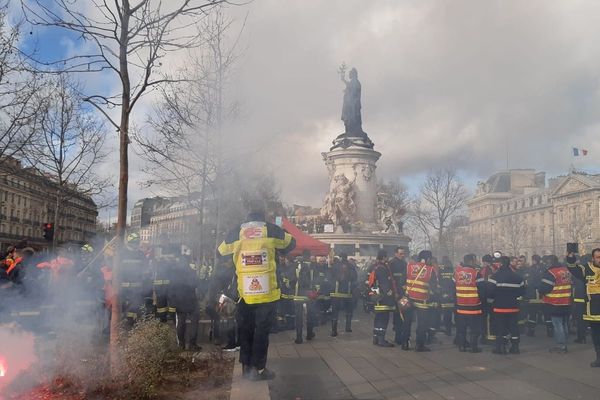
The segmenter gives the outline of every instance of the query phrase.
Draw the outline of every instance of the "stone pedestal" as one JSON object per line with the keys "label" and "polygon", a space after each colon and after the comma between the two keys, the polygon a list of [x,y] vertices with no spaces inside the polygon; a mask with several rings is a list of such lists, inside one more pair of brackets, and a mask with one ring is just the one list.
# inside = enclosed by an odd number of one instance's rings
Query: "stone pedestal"
{"label": "stone pedestal", "polygon": [[365,233],[356,232],[340,233],[331,233],[313,234],[310,236],[329,244],[334,253],[339,256],[342,252],[351,257],[361,261],[374,260],[379,250],[386,250],[388,255],[392,257],[397,247],[402,247],[408,252],[408,246],[411,239],[403,234]]}
{"label": "stone pedestal", "polygon": [[377,184],[376,171],[376,163],[382,154],[370,148],[351,146],[347,148],[338,147],[328,152],[322,153],[324,161],[329,171],[330,183],[332,188],[334,177],[343,174],[349,181],[354,183],[354,200],[356,211],[352,219],[351,224],[361,230],[368,231],[375,227],[376,223]]}

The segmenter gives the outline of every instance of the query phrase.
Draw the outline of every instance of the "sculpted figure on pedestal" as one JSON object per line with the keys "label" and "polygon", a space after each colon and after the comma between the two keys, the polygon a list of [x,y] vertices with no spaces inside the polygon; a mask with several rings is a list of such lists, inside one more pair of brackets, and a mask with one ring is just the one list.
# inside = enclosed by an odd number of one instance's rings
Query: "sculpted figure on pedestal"
{"label": "sculpted figure on pedestal", "polygon": [[332,181],[330,191],[325,199],[325,203],[321,211],[321,216],[331,219],[334,225],[338,226],[352,222],[356,211],[356,206],[354,200],[355,195],[354,186],[354,181],[350,181],[344,174],[337,174]]}

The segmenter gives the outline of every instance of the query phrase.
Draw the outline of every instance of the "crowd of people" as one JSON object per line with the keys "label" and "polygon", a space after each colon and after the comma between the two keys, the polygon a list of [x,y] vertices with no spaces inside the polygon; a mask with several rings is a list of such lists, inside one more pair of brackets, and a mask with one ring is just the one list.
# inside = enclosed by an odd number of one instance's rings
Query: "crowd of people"
{"label": "crowd of people", "polygon": [[554,338],[555,344],[549,350],[554,353],[566,353],[568,349],[568,334],[575,331],[575,343],[586,343],[586,332],[589,324],[597,357],[590,366],[600,367],[600,306],[600,249],[594,249],[590,257],[584,257],[580,260],[571,252],[562,262],[556,255],[532,256],[530,265],[524,256],[510,258],[498,252],[481,257],[481,263],[475,254],[465,254],[463,261],[454,267],[448,259],[441,263],[426,249],[407,262],[403,249],[399,248],[390,261],[384,250],[379,253],[371,275],[369,293],[375,300],[374,345],[392,347],[385,337],[391,314],[393,316],[394,342],[404,350],[411,350],[411,324],[416,319],[417,326],[414,350],[418,352],[432,351],[428,345],[435,342],[435,333],[440,330],[451,337],[454,324],[456,328],[455,343],[460,351],[481,352],[480,344],[493,344],[493,354],[520,354],[520,334],[535,337],[538,324],[545,325],[546,335]]}
{"label": "crowd of people", "polygon": [[[118,277],[113,276],[113,250],[111,246],[96,250],[91,244],[61,246],[54,252],[37,252],[24,241],[9,247],[0,264],[0,323],[16,322],[25,329],[44,335],[54,335],[68,327],[74,327],[91,336],[90,340],[107,340],[110,333],[110,322],[114,298],[113,279],[118,279],[119,301],[123,329],[129,329],[141,318],[156,318],[164,322],[173,322],[176,327],[178,343],[181,349],[198,350],[198,326],[203,304],[205,313],[212,319],[211,335],[216,339],[220,337],[219,327],[218,296],[231,287],[232,268],[222,268],[218,274],[213,268],[194,263],[190,256],[182,253],[180,245],[163,245],[156,251],[140,246],[139,234],[133,233],[128,235],[121,255]],[[230,334],[228,349],[236,349],[236,337]],[[235,297],[229,289],[228,294]]]}
{"label": "crowd of people", "polygon": [[[197,351],[199,318],[203,312],[211,321],[211,338],[216,341],[221,337],[221,319],[227,318],[236,322],[227,326],[225,350],[239,350],[245,378],[256,380],[271,379],[276,375],[266,368],[269,334],[283,330],[295,330],[295,344],[315,339],[316,327],[330,323],[329,336],[336,337],[340,329],[351,334],[353,314],[360,304],[365,311],[373,314],[373,345],[385,347],[400,346],[404,351],[430,352],[438,333],[453,336],[458,351],[478,353],[484,344],[492,344],[494,354],[520,354],[520,335],[537,336],[540,324],[555,343],[549,350],[555,353],[567,353],[569,332],[575,332],[575,343],[585,343],[589,326],[597,356],[591,367],[600,367],[600,249],[594,249],[591,256],[579,258],[571,252],[563,261],[552,255],[532,256],[530,264],[525,257],[507,257],[498,252],[478,258],[475,254],[467,254],[456,266],[445,256],[439,262],[428,249],[408,259],[405,248],[398,247],[391,257],[382,249],[371,265],[361,265],[345,254],[315,257],[306,249],[298,256],[289,256],[295,245],[294,238],[278,226],[265,221],[264,213],[256,212],[249,215],[248,220],[232,231],[218,249],[220,255],[216,268],[197,267],[189,255],[182,254],[179,246],[165,245],[157,252],[140,247],[139,235],[129,234],[120,259],[119,275],[114,277],[112,254],[104,249],[97,251],[89,244],[77,247],[61,247],[55,254],[37,253],[24,242],[10,247],[0,265],[0,323],[16,321],[25,328],[49,334],[67,318],[77,322],[79,329],[87,323],[92,327],[89,334],[107,338],[114,299],[114,287],[119,289],[120,310],[125,328],[130,328],[142,317],[156,318],[164,322],[174,321],[180,348]],[[392,342],[385,339],[390,322],[394,333]]]}

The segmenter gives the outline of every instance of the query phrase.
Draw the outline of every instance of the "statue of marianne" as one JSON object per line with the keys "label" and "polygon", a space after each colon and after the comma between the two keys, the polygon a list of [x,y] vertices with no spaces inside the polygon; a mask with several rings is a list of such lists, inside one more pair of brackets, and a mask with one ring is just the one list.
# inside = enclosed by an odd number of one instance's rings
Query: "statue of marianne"
{"label": "statue of marianne", "polygon": [[346,79],[346,68],[345,64],[340,67],[339,71],[341,79],[346,85],[344,92],[342,114],[341,118],[344,122],[345,126],[345,132],[347,136],[361,136],[365,134],[362,129],[361,106],[361,85],[358,79],[357,69],[352,68],[349,73],[349,80]]}

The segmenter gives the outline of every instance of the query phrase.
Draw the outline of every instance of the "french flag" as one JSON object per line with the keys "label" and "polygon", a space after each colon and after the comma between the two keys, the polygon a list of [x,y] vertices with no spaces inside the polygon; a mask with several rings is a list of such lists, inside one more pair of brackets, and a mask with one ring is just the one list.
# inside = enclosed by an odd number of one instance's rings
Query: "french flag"
{"label": "french flag", "polygon": [[573,154],[575,156],[585,156],[588,154],[588,150],[584,149],[574,148],[572,148]]}

